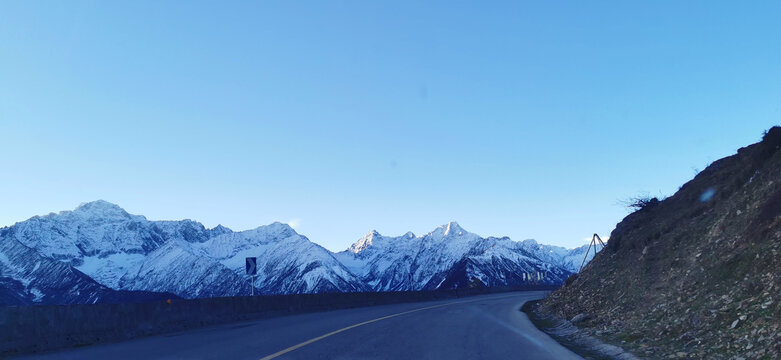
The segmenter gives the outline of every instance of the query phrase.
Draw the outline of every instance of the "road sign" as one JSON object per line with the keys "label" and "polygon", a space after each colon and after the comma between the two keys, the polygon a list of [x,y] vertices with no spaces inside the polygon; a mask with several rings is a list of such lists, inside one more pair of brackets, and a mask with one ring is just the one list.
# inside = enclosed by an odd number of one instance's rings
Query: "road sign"
{"label": "road sign", "polygon": [[255,257],[246,257],[245,264],[246,275],[250,275],[251,279],[250,285],[251,289],[251,296],[254,296],[254,277],[257,273],[257,258]]}
{"label": "road sign", "polygon": [[247,276],[248,275],[253,275],[253,276],[257,274],[257,258],[255,257],[246,257],[246,262],[245,267]]}

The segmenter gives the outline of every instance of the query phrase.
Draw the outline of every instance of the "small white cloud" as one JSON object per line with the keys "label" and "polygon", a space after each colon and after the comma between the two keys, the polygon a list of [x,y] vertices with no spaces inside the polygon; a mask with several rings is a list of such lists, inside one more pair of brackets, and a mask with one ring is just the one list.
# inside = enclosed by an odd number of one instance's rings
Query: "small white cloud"
{"label": "small white cloud", "polygon": [[[587,243],[591,242],[592,238],[593,237],[589,237],[587,238],[583,238],[583,241]],[[609,239],[609,237],[599,237],[601,238],[603,242],[607,242]],[[597,242],[598,244],[598,241]]]}
{"label": "small white cloud", "polygon": [[301,219],[290,219],[292,220],[288,220],[287,223],[289,226],[295,230],[296,230],[300,227],[301,223]]}

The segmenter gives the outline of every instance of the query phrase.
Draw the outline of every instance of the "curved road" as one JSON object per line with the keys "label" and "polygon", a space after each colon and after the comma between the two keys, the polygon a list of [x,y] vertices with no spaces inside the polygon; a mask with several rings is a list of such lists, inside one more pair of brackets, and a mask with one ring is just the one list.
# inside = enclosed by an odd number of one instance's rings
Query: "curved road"
{"label": "curved road", "polygon": [[321,359],[582,359],[535,328],[524,314],[519,310],[524,302],[544,297],[545,291],[494,294],[447,300],[387,305],[296,315],[230,324],[141,339],[32,356],[38,359]]}

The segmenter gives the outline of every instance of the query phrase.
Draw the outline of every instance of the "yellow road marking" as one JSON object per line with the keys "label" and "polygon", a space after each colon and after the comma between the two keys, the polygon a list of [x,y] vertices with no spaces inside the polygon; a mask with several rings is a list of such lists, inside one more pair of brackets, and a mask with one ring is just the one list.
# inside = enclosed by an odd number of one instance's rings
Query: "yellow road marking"
{"label": "yellow road marking", "polygon": [[[425,310],[463,303],[484,300],[488,300],[490,299],[474,299],[470,300],[459,301],[436,305],[410,310],[366,321],[336,330],[311,339],[264,357],[260,360],[270,360],[290,352],[307,345],[331,336],[357,327],[395,317],[407,314]],[[518,294],[513,295],[493,298],[491,298],[490,300],[499,299],[517,296]]]}

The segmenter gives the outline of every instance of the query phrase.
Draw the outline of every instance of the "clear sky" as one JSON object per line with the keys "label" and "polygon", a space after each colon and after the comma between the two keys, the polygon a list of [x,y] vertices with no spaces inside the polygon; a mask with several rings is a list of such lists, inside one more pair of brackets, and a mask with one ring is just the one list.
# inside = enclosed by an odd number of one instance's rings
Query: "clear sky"
{"label": "clear sky", "polygon": [[669,195],[709,163],[761,138],[762,131],[781,121],[781,2],[652,2],[438,2],[311,1],[217,2],[45,2],[7,1],[0,5],[0,226],[101,198],[154,220],[191,218],[211,227],[221,224],[240,231],[275,221],[291,222],[298,231],[330,250],[341,250],[373,228],[386,235],[421,234],[451,220],[480,235],[508,236],[570,247],[580,245],[596,231],[605,237],[628,212],[616,202],[639,193]]}

